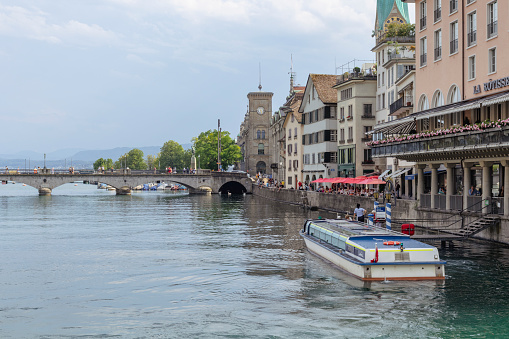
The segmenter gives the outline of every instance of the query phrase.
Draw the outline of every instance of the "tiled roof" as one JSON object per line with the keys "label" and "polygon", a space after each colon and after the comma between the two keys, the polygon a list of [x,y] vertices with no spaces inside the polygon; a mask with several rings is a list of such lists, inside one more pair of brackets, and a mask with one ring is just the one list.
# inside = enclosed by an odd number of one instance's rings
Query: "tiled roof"
{"label": "tiled roof", "polygon": [[337,103],[337,90],[332,87],[336,85],[337,79],[335,75],[319,74],[310,74],[311,79],[317,91],[318,95],[320,99],[323,103]]}

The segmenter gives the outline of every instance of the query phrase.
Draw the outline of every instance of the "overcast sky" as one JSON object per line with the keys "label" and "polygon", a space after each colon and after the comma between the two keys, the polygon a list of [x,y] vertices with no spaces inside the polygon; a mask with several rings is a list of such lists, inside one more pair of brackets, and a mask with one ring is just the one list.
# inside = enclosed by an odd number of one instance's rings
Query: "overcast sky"
{"label": "overcast sky", "polygon": [[[217,119],[221,119],[222,128],[236,137],[246,109],[248,92],[257,90],[261,62],[263,91],[274,92],[273,109],[277,110],[284,102],[289,90],[290,57],[292,53],[297,83],[305,85],[309,73],[335,74],[335,67],[355,59],[374,59],[370,49],[375,45],[371,34],[375,21],[376,0],[74,0],[0,0],[0,111],[2,134],[0,153],[12,153],[23,150],[50,152],[64,148],[103,149],[125,146],[158,146],[169,140],[186,143],[203,131],[217,128]],[[413,5],[409,5],[413,17]]]}

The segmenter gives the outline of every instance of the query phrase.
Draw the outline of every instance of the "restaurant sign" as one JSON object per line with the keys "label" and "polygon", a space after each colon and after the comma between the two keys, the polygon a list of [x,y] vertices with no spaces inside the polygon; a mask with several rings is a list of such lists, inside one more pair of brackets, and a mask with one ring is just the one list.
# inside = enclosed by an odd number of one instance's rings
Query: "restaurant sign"
{"label": "restaurant sign", "polygon": [[[509,86],[509,77],[504,77],[504,78],[493,80],[490,79],[488,82],[484,83],[484,91],[486,92],[502,88]],[[482,92],[481,85],[475,85],[474,88],[474,94],[478,94]]]}

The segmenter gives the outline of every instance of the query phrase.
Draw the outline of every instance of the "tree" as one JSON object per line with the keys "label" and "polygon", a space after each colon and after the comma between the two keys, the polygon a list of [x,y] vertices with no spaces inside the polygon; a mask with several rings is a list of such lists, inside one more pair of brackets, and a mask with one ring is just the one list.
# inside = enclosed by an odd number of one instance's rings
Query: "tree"
{"label": "tree", "polygon": [[153,169],[153,168],[158,166],[158,157],[153,155],[147,155],[146,161],[148,169]]}
{"label": "tree", "polygon": [[185,158],[185,152],[182,146],[178,143],[172,140],[165,142],[161,148],[161,152],[160,152],[158,161],[159,165],[159,169],[162,170],[168,167],[175,167],[178,169],[182,169],[186,165]]}
{"label": "tree", "polygon": [[102,166],[106,169],[113,167],[113,163],[112,159],[109,158],[107,159],[100,158],[96,160],[93,165],[95,171],[96,170]]}
{"label": "tree", "polygon": [[[217,162],[218,130],[208,130],[210,131],[200,133],[200,135],[192,139],[196,152],[196,157],[199,158],[200,167],[206,169],[217,170]],[[221,167],[224,169],[242,159],[242,155],[239,146],[235,144],[234,140],[230,137],[230,133],[226,131],[221,131]]]}
{"label": "tree", "polygon": [[115,162],[114,167],[117,168],[123,168],[128,167],[135,170],[143,170],[148,168],[144,160],[144,155],[142,150],[136,149],[131,149],[128,153],[123,155]]}

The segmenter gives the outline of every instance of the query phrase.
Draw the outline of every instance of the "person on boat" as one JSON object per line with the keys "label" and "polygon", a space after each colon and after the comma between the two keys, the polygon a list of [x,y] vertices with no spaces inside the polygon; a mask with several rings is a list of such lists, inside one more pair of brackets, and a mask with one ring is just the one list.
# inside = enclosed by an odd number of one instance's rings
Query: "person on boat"
{"label": "person on boat", "polygon": [[359,222],[364,222],[364,216],[366,212],[366,210],[364,208],[360,207],[360,204],[357,204],[357,208],[354,210],[354,214]]}

